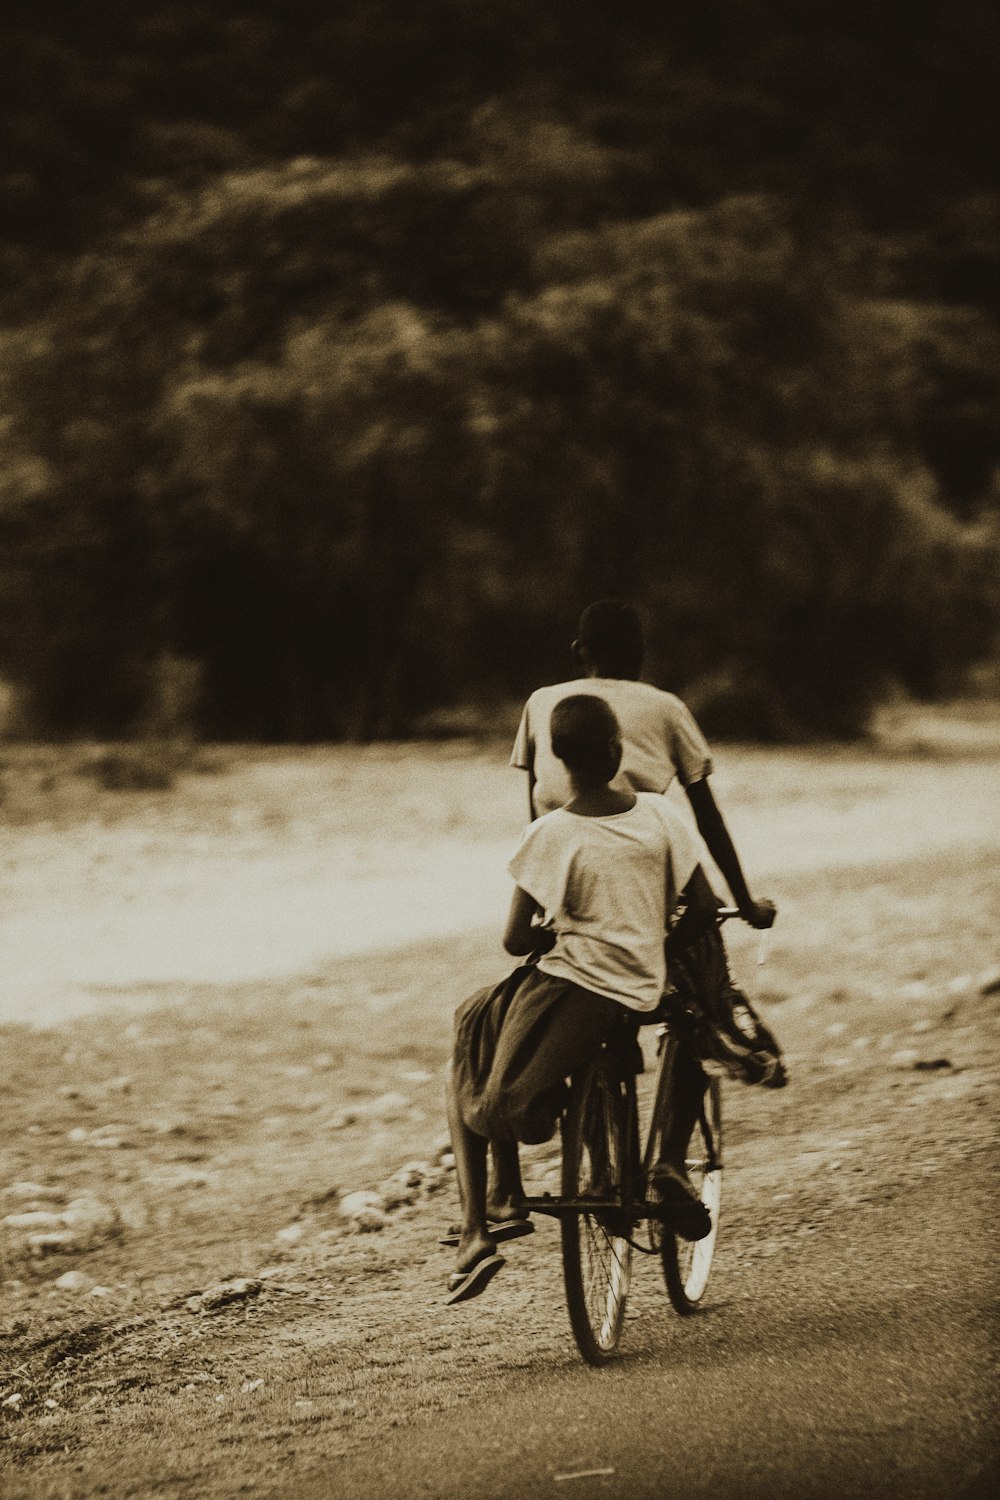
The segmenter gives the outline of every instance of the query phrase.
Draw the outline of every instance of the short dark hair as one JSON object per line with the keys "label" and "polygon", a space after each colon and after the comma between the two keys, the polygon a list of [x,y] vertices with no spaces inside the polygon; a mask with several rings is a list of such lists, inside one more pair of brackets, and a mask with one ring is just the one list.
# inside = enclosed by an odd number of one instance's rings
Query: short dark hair
{"label": "short dark hair", "polygon": [[558,701],[553,708],[550,719],[550,736],[553,753],[563,762],[569,771],[585,775],[602,776],[607,772],[608,781],[614,773],[609,752],[610,742],[620,734],[617,718],[605,700],[596,694],[583,693],[571,695]]}
{"label": "short dark hair", "polygon": [[577,631],[579,641],[603,675],[627,678],[638,677],[642,667],[644,648],[642,625],[634,609],[618,600],[605,599],[594,602],[584,609],[579,619]]}

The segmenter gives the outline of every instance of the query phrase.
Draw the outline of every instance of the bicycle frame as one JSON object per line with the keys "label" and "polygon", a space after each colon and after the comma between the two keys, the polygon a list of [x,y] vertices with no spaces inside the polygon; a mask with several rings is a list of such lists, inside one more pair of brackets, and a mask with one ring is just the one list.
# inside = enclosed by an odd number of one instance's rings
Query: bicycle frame
{"label": "bicycle frame", "polygon": [[[535,1194],[522,1199],[526,1211],[559,1219],[567,1309],[576,1344],[588,1364],[600,1367],[613,1357],[622,1334],[630,1280],[632,1250],[660,1256],[667,1295],[675,1312],[684,1317],[698,1310],[708,1280],[718,1231],[722,1175],[722,1113],[719,1077],[697,1070],[703,1084],[697,1103],[691,1091],[698,1081],[687,1065],[698,1055],[687,1029],[685,1001],[669,1004],[666,999],[656,1013],[635,1020],[657,1023],[657,1060],[642,1144],[640,1140],[635,1031],[625,1046],[616,1037],[605,1044],[598,1058],[574,1078],[559,1127],[562,1140],[562,1195]],[[701,1220],[689,1214],[690,1199],[680,1202],[671,1192],[670,1173],[688,1173]],[[720,923],[738,912],[723,907],[715,913]],[[637,1232],[645,1223],[649,1244],[639,1243]],[[649,1190],[652,1176],[660,1189]]]}
{"label": "bicycle frame", "polygon": [[[625,1236],[634,1248],[644,1253],[656,1253],[656,1246],[639,1244],[632,1237],[631,1230],[645,1221],[664,1219],[664,1208],[659,1198],[650,1198],[645,1190],[653,1141],[652,1117],[648,1131],[645,1152],[640,1151],[637,1089],[634,1074],[618,1067],[611,1048],[606,1045],[601,1065],[608,1078],[618,1083],[621,1090],[620,1103],[625,1140],[627,1144],[621,1190],[613,1196],[569,1198],[548,1193],[523,1198],[523,1205],[526,1211],[560,1219],[579,1213],[621,1215],[629,1224],[629,1233]],[[653,1109],[660,1096],[670,1043],[668,1026],[660,1021],[658,1025],[658,1062],[652,1090]],[[721,1165],[721,1158],[717,1161],[713,1154],[713,1164]]]}
{"label": "bicycle frame", "polygon": [[[627,1154],[622,1191],[613,1198],[568,1198],[547,1193],[523,1198],[523,1206],[529,1212],[562,1219],[574,1214],[602,1212],[623,1214],[631,1228],[645,1222],[662,1223],[666,1216],[662,1202],[657,1198],[650,1198],[645,1190],[653,1149],[657,1111],[662,1102],[663,1079],[667,1066],[671,1042],[670,1027],[660,1019],[657,1023],[657,1067],[652,1090],[652,1104],[645,1149],[640,1151],[638,1124],[638,1099],[634,1073],[618,1070],[624,1086],[623,1107],[627,1112],[624,1120]],[[701,1114],[701,1122],[709,1148],[708,1170],[720,1170],[723,1165],[721,1144],[711,1129],[703,1103]],[[720,907],[715,916],[720,924],[740,914],[737,907]],[[629,1242],[642,1253],[657,1253],[657,1246],[637,1244],[629,1234]],[[612,1051],[606,1043],[604,1050],[605,1066],[612,1057]],[[758,962],[763,961],[764,932]]]}

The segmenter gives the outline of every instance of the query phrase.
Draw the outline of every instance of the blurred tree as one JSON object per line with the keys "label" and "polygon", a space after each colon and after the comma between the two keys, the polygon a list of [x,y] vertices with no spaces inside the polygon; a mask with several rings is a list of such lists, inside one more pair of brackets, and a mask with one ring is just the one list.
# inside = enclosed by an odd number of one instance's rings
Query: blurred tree
{"label": "blurred tree", "polygon": [[5,415],[0,463],[0,668],[20,681],[41,727],[108,732],[147,722],[161,662],[192,657],[203,666],[202,728],[271,738],[397,733],[435,704],[474,695],[505,697],[567,670],[563,644],[585,599],[614,591],[646,602],[656,671],[729,729],[772,735],[856,732],[890,678],[925,694],[950,690],[997,638],[999,197],[988,135],[999,20],[983,0],[879,8],[847,0],[834,12],[768,0],[703,0],[699,6],[467,0],[367,0],[332,10],[314,0],[95,0],[88,6],[10,0],[0,21],[0,115],[6,175],[0,210],[0,365]]}

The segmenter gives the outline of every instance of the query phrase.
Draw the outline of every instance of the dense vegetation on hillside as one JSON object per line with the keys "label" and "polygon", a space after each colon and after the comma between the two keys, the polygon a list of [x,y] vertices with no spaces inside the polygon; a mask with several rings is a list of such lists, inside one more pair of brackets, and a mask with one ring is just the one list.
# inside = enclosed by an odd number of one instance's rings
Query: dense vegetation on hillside
{"label": "dense vegetation on hillside", "polygon": [[200,0],[9,0],[0,20],[2,447],[0,451],[0,672],[18,684],[35,728],[120,734],[190,707],[203,733],[274,738],[396,734],[436,705],[511,697],[566,670],[565,643],[582,602],[613,592],[641,603],[652,631],[654,678],[689,695],[709,726],[772,735],[855,732],[889,683],[929,696],[953,688],[967,664],[996,649],[1000,563],[1000,213],[991,130],[1000,21],[986,0],[805,6],[786,0],[531,0]]}

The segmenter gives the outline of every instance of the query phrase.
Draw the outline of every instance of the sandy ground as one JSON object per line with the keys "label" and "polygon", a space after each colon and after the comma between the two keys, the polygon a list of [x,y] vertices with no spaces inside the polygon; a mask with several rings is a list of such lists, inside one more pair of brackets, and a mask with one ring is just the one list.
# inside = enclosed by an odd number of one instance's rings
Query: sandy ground
{"label": "sandy ground", "polygon": [[[487,1455],[491,1413],[523,1435],[510,1493],[565,1493],[558,1475],[603,1463],[618,1473],[585,1493],[643,1494],[622,1455],[594,1449],[593,1387],[568,1338],[552,1228],[514,1250],[495,1290],[447,1324],[439,1302],[449,1258],[436,1237],[455,1212],[453,1178],[433,1164],[443,1144],[440,1075],[454,1003],[504,970],[497,937],[507,895],[503,865],[520,823],[523,791],[498,748],[451,746],[225,754],[168,793],[104,793],[62,753],[20,751],[4,764],[4,1089],[0,1096],[0,1217],[12,1211],[14,1184],[34,1183],[51,1209],[88,1198],[110,1210],[114,1228],[86,1248],[31,1253],[19,1231],[0,1233],[0,1491],[15,1497],[287,1495],[395,1493],[462,1494],[457,1465]],[[892,724],[878,749],[770,753],[732,748],[720,753],[715,785],[751,874],[782,909],[767,967],[755,975],[749,945],[735,952],[789,1053],[794,1083],[781,1095],[730,1089],[726,1217],[707,1315],[681,1338],[650,1265],[640,1267],[618,1390],[622,1428],[665,1379],[681,1401],[697,1372],[717,1371],[714,1435],[691,1438],[693,1471],[704,1474],[705,1441],[720,1455],[710,1494],[749,1461],[727,1413],[781,1370],[802,1414],[794,1462],[833,1475],[843,1458],[844,1404],[849,1398],[856,1467],[826,1494],[956,1495],[995,1449],[994,1277],[968,1254],[995,1234],[998,1037],[1000,742],[995,718]],[[376,1232],[358,1234],[340,1208],[350,1190],[380,1186],[412,1159],[427,1170]],[[875,1346],[844,1350],[840,1405],[830,1408],[817,1326],[848,1329],[859,1295]],[[759,1494],[797,1494],[793,1481],[761,1469]],[[702,1493],[666,1470],[647,1493]],[[541,1178],[556,1158],[549,1146],[529,1153],[529,1173]],[[888,1318],[907,1332],[897,1352],[877,1334]],[[957,1203],[970,1195],[979,1219],[971,1240]],[[788,1368],[789,1350],[820,1363]],[[937,1307],[936,1334],[920,1310]]]}
{"label": "sandy ground", "polygon": [[[141,1004],[173,985],[259,983],[322,973],[332,959],[499,928],[509,895],[506,867],[524,817],[524,779],[506,766],[506,748],[463,745],[209,754],[175,791],[160,793],[102,792],[86,774],[87,757],[28,752],[8,756],[0,877],[0,1021],[53,1022],[112,1003]],[[998,731],[992,718],[922,721],[910,715],[901,730],[888,721],[880,757],[859,751],[773,752],[734,750],[720,754],[714,783],[746,865],[755,880],[787,892],[796,875],[816,867],[868,870],[875,863],[928,856],[950,847],[989,848],[996,842],[1000,765],[991,752]]]}

